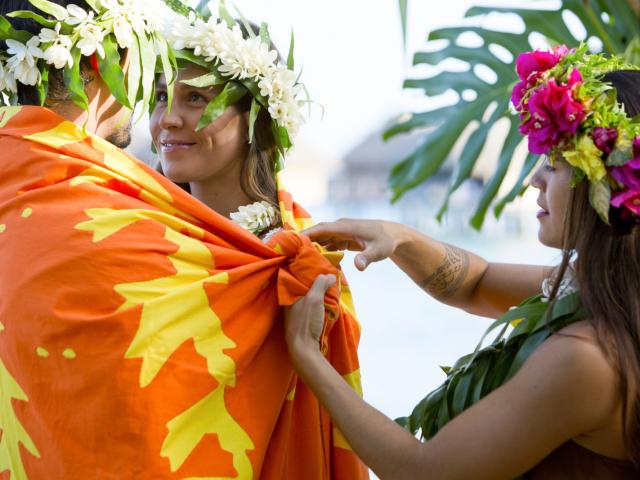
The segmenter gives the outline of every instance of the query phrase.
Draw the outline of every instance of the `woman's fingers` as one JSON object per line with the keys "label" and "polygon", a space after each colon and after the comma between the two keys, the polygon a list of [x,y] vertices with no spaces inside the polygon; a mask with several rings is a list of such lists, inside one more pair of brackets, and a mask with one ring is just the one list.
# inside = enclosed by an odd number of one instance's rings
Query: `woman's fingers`
{"label": "woman's fingers", "polygon": [[292,306],[285,310],[285,316],[287,336],[287,340],[290,346],[301,343],[307,345],[311,343],[317,346],[320,340],[324,325],[324,300],[327,290],[335,284],[337,278],[333,275],[319,275],[305,296],[300,299]]}
{"label": "woman's fingers", "polygon": [[354,262],[357,269],[363,271],[372,263],[388,258],[392,254],[394,241],[384,227],[384,222],[368,220],[358,220],[342,219],[335,222],[321,223],[302,232],[312,240],[332,251],[339,250],[361,251],[355,258]]}

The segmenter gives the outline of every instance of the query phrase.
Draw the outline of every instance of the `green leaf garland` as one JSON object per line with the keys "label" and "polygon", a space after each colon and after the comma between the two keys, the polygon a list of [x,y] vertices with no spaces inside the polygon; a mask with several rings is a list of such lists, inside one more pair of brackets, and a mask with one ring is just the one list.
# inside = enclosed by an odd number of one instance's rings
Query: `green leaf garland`
{"label": "green leaf garland", "polygon": [[104,58],[98,57],[98,63],[100,75],[109,88],[114,97],[123,105],[131,109],[132,107],[127,96],[127,90],[125,86],[125,76],[120,64],[121,59],[116,42],[112,35],[105,37],[102,44],[104,48],[105,54]]}
{"label": "green leaf garland", "polygon": [[[579,292],[574,292],[549,303],[540,295],[528,299],[519,306],[508,311],[494,322],[487,331],[474,352],[461,358],[451,368],[443,367],[447,377],[443,384],[420,401],[409,416],[397,419],[396,422],[415,435],[420,431],[422,439],[429,440],[452,419],[502,385],[517,373],[536,348],[555,332],[571,324],[584,319],[585,315],[581,302]],[[500,332],[488,346],[482,347],[483,341],[490,333],[499,328]],[[513,325],[513,330],[505,337],[506,330]]]}

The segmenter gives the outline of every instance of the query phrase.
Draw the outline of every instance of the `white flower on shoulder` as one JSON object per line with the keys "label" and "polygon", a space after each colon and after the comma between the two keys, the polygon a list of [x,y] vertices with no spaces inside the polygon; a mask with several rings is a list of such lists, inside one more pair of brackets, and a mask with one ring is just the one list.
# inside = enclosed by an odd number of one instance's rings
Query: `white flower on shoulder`
{"label": "white flower on shoulder", "polygon": [[25,85],[35,86],[40,81],[41,75],[37,65],[38,59],[44,57],[43,51],[39,48],[40,42],[38,37],[34,36],[25,44],[12,39],[7,39],[6,43],[8,47],[7,53],[12,55],[7,62],[10,73],[12,73],[16,80]]}
{"label": "white flower on shoulder", "polygon": [[16,81],[13,75],[5,65],[0,61],[0,92],[6,92],[17,93],[17,86]]}
{"label": "white flower on shoulder", "polygon": [[265,201],[261,201],[245,206],[240,206],[239,211],[230,214],[230,219],[243,228],[257,235],[270,227],[277,221],[278,215],[277,211],[272,205]]}

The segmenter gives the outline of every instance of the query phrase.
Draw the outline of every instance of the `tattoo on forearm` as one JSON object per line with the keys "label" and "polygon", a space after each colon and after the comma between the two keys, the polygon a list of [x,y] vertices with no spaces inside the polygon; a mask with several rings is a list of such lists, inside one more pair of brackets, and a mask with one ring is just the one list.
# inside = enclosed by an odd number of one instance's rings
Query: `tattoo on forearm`
{"label": "tattoo on forearm", "polygon": [[445,245],[445,257],[441,263],[432,274],[420,283],[421,287],[436,299],[443,301],[452,295],[461,285],[465,279],[469,270],[469,254],[463,250],[451,245]]}

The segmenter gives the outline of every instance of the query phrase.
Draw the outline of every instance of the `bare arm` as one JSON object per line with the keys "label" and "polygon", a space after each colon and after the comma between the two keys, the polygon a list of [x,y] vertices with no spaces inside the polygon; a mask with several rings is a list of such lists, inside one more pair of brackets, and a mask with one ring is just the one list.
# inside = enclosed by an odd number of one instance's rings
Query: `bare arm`
{"label": "bare arm", "polygon": [[605,428],[619,421],[617,413],[620,401],[616,374],[597,345],[574,336],[556,335],[543,344],[509,382],[454,419],[427,443],[421,443],[354,393],[320,353],[317,346],[322,324],[324,292],[331,282],[321,276],[307,296],[286,312],[287,341],[294,366],[327,410],[356,453],[383,479],[463,479],[490,480],[511,479],[529,470],[555,449],[570,439]]}
{"label": "bare arm", "polygon": [[542,281],[550,272],[549,267],[495,263],[490,263],[480,257],[460,248],[440,242],[398,223],[367,220],[340,220],[332,223],[322,223],[304,232],[313,240],[331,249],[344,249],[360,251],[355,260],[357,268],[364,271],[370,263],[389,257],[417,284],[426,292],[441,302],[463,309],[471,313],[495,318],[505,312],[510,307],[539,292]]}

